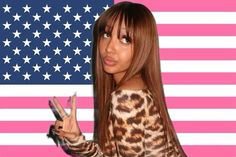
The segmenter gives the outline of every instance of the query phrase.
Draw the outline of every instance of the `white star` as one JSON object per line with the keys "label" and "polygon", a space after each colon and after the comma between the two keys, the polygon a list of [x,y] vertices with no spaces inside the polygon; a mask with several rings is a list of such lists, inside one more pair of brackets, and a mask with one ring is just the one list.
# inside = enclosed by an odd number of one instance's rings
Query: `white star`
{"label": "white star", "polygon": [[47,20],[45,24],[42,25],[44,25],[44,29],[50,29],[50,25],[52,25],[48,23],[48,22]]}
{"label": "white star", "polygon": [[9,39],[7,37],[5,41],[3,41],[4,45],[4,47],[7,46],[11,47],[10,46],[11,41],[7,40]]}
{"label": "white star", "polygon": [[70,48],[70,43],[72,42],[68,40],[68,37],[64,42],[63,40],[64,44],[64,47],[69,46]]}
{"label": "white star", "polygon": [[9,5],[7,3],[5,7],[3,7],[4,11],[4,13],[7,12],[11,13],[10,12],[11,7],[7,6]]}
{"label": "white star", "polygon": [[48,6],[47,4],[44,8],[43,6],[44,12],[45,13],[46,12],[50,13],[50,8],[52,7],[48,7]]}
{"label": "white star", "polygon": [[34,50],[33,48],[34,54],[35,55],[40,55],[40,53],[38,53],[42,50],[40,48],[39,50],[37,46]]}
{"label": "white star", "polygon": [[20,55],[20,53],[18,53],[22,50],[18,49],[18,48],[17,46],[14,50],[13,48],[14,54],[15,55]]}
{"label": "white star", "polygon": [[75,32],[72,33],[76,36],[73,38],[78,38],[76,37],[80,38],[81,32],[79,32],[78,30]]}
{"label": "white star", "polygon": [[19,73],[20,71],[21,65],[20,67],[17,63],[14,67],[13,65],[14,71],[14,72],[18,71]]}
{"label": "white star", "polygon": [[66,79],[70,80],[70,77],[73,75],[71,75],[67,72],[68,73],[64,74],[64,78],[65,76],[64,80],[68,80]]}
{"label": "white star", "polygon": [[75,20],[73,21],[78,21],[76,20],[80,21],[80,18],[83,16],[81,16],[77,13],[78,14],[74,15]]}
{"label": "white star", "polygon": [[55,19],[55,21],[60,21],[61,16],[57,13],[54,17]]}
{"label": "white star", "polygon": [[17,14],[19,13],[17,13],[12,17],[14,17],[14,21],[20,21],[20,17],[22,17]]}
{"label": "white star", "polygon": [[24,11],[24,14],[26,12],[30,12],[31,7],[27,6],[29,5],[27,3],[25,7],[23,7]]}
{"label": "white star", "polygon": [[7,71],[4,75],[3,73],[4,79],[5,80],[10,80],[10,76],[11,76]]}
{"label": "white star", "polygon": [[4,63],[5,64],[6,63],[10,63],[11,57],[10,59],[7,55],[4,59],[3,57]]}
{"label": "white star", "polygon": [[89,46],[90,47],[91,40],[90,42],[87,38],[86,41],[82,41],[86,44],[85,45],[84,47]]}
{"label": "white star", "polygon": [[31,74],[27,74],[29,73],[27,72],[23,75],[22,75],[24,78],[24,80],[30,80],[30,78]]}
{"label": "white star", "polygon": [[70,29],[71,24],[67,23],[69,22],[67,20],[66,24],[63,24],[65,28],[63,29]]}
{"label": "white star", "polygon": [[23,41],[24,45],[24,47],[27,46],[31,47],[30,46],[31,41],[27,40],[29,39],[27,37],[25,41]]}
{"label": "white star", "polygon": [[50,47],[51,40],[50,42],[47,38],[45,39],[47,40],[43,41],[44,45],[45,48],[47,46]]}
{"label": "white star", "polygon": [[22,25],[24,25],[24,29],[30,29],[30,25],[32,25],[28,23],[28,22],[27,20],[25,24]]}
{"label": "white star", "polygon": [[86,27],[83,29],[90,29],[91,24],[90,23],[89,24],[87,20],[86,24],[82,24]]}
{"label": "white star", "polygon": [[52,75],[48,74],[48,73],[47,71],[44,75],[43,73],[44,80],[50,80],[50,76]]}
{"label": "white star", "polygon": [[90,9],[93,7],[89,7],[87,3],[86,7],[83,7],[85,11],[83,12],[90,12]]}
{"label": "white star", "polygon": [[24,65],[26,63],[30,64],[31,57],[30,59],[27,54],[25,58],[23,58],[24,62]]}
{"label": "white star", "polygon": [[95,18],[95,22],[99,17],[99,14],[98,13],[94,16],[93,17]]}
{"label": "white star", "polygon": [[50,63],[51,58],[49,58],[46,54],[46,57],[41,59],[45,60],[44,61],[44,64],[47,63],[51,64]]}
{"label": "white star", "polygon": [[63,7],[65,11],[63,12],[67,13],[65,12],[70,12],[71,7],[68,6],[68,4],[64,7]]}
{"label": "white star", "polygon": [[80,67],[77,63],[76,66],[73,66],[75,70],[74,71],[74,72],[79,71],[80,72],[81,65]]}
{"label": "white star", "polygon": [[3,24],[4,26],[4,31],[6,29],[10,29],[11,24],[10,23],[9,24],[7,20],[5,24]]}
{"label": "white star", "polygon": [[21,33],[20,31],[19,33],[17,29],[14,33],[13,31],[14,37],[15,39],[16,37],[19,38],[21,37],[19,36]]}
{"label": "white star", "polygon": [[57,48],[52,50],[55,52],[54,55],[58,55],[56,54],[60,55],[60,51],[62,50],[57,47]]}
{"label": "white star", "polygon": [[37,14],[39,13],[36,13],[33,17],[35,22],[36,21],[40,21],[40,17],[42,17]]}
{"label": "white star", "polygon": [[34,67],[33,65],[34,71],[34,72],[38,71],[39,73],[40,71],[41,65],[40,67],[37,63]]}
{"label": "white star", "polygon": [[82,58],[86,61],[83,63],[90,63],[91,58],[87,57],[89,56],[87,54],[86,58]]}
{"label": "white star", "polygon": [[60,67],[57,63],[57,65],[53,66],[55,70],[53,71],[56,72],[56,71],[60,72],[61,65]]}
{"label": "white star", "polygon": [[62,58],[65,60],[64,64],[69,63],[70,65],[70,60],[73,58],[69,58],[67,54],[66,58]]}
{"label": "white star", "polygon": [[80,50],[77,46],[76,49],[73,49],[74,53],[75,51],[74,55],[78,55],[76,54],[80,55],[81,48]]}
{"label": "white star", "polygon": [[37,32],[39,31],[37,29],[34,33],[33,31],[34,37],[35,38],[40,38],[40,36],[41,32]]}
{"label": "white star", "polygon": [[109,8],[109,6],[107,4],[104,8],[103,6],[104,10],[110,9]]}
{"label": "white star", "polygon": [[88,80],[86,79],[90,80],[91,75],[89,74],[88,73],[88,72],[82,76],[86,77],[85,78],[84,80]]}
{"label": "white star", "polygon": [[58,31],[58,30],[55,32],[53,32],[54,36],[54,38],[58,38],[56,37],[60,38],[61,32]]}

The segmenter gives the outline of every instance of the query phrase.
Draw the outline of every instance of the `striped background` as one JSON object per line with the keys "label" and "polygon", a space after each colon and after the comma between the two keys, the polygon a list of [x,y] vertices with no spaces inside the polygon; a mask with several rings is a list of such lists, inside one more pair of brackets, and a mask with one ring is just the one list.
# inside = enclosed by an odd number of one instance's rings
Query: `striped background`
{"label": "striped background", "polygon": [[[189,157],[236,157],[236,44],[236,0],[180,0],[176,1],[172,0],[135,0],[134,2],[143,3],[152,10],[157,22],[157,28],[159,33],[160,43],[161,66],[168,109],[179,137],[180,141]],[[65,108],[69,108],[65,96],[71,96],[77,89],[78,101],[78,119],[80,127],[88,139],[92,139],[93,125],[93,109],[92,86],[88,85],[54,86],[41,85],[29,86],[18,85],[13,86],[9,85],[0,85],[0,157],[66,157],[67,155],[59,148],[57,148],[51,139],[47,139],[46,135],[49,125],[53,123],[54,118],[51,112],[48,108],[48,100],[53,96],[59,96]],[[10,95],[14,96],[14,98],[7,97]]]}

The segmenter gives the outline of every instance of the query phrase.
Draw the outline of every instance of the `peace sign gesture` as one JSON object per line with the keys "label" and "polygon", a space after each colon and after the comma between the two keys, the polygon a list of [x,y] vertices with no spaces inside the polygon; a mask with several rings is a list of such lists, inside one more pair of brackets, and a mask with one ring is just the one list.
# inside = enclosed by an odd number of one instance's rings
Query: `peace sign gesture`
{"label": "peace sign gesture", "polygon": [[62,106],[59,101],[56,97],[53,97],[52,102],[50,99],[49,104],[54,114],[57,119],[55,122],[54,128],[53,131],[58,137],[61,141],[64,141],[65,139],[71,142],[74,142],[78,140],[80,135],[81,135],[81,132],[79,128],[77,123],[76,112],[76,95],[73,95],[69,100],[69,101],[71,104],[71,113],[68,115]]}

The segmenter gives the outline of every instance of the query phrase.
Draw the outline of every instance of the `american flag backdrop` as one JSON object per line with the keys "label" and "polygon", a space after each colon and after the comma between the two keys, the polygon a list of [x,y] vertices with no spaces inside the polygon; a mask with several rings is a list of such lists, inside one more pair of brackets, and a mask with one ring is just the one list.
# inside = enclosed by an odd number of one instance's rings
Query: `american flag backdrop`
{"label": "american flag backdrop", "polygon": [[[50,125],[55,119],[48,105],[48,100],[53,96],[58,96],[65,108],[69,109],[71,105],[67,103],[67,98],[77,92],[78,121],[81,129],[87,139],[92,139],[93,125],[93,103],[91,61],[92,31],[94,22],[105,9],[120,1],[72,0],[43,0],[39,1],[27,0],[16,1],[6,0],[0,0],[0,157],[68,157],[61,149],[56,147],[52,140],[45,137]],[[195,0],[132,0],[146,5],[153,13],[156,20],[160,43],[161,66],[168,109],[181,143],[184,149],[189,157],[236,157],[236,151],[236,16],[236,0],[207,0],[203,1]]]}

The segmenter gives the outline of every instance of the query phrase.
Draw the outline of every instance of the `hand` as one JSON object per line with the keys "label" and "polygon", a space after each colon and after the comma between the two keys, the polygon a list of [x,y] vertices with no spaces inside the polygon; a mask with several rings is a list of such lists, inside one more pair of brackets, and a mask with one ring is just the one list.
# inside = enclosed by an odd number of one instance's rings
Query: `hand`
{"label": "hand", "polygon": [[64,139],[66,139],[71,142],[74,142],[78,140],[80,135],[81,135],[81,132],[77,123],[76,112],[76,95],[73,95],[69,100],[71,104],[71,113],[68,115],[65,111],[56,97],[53,97],[52,102],[52,103],[59,113],[61,115],[62,121],[61,120],[57,120],[56,119],[54,128],[55,134],[57,134],[60,140],[64,141]]}

